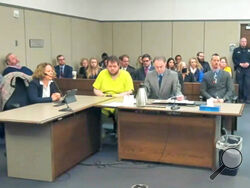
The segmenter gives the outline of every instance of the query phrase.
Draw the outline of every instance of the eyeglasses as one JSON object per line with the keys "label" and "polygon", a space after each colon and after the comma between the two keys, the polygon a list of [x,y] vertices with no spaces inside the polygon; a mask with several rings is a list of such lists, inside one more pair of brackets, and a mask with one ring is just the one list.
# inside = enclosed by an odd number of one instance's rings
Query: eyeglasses
{"label": "eyeglasses", "polygon": [[62,59],[58,59],[58,61],[61,61],[66,59],[64,58],[60,58]]}

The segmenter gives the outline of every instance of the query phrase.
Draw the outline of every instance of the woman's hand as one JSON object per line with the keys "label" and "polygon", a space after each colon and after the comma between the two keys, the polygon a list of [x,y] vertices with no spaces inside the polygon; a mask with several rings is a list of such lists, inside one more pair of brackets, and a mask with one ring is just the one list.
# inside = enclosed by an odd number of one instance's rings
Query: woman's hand
{"label": "woman's hand", "polygon": [[60,100],[61,96],[61,94],[59,93],[53,93],[51,97],[52,99],[52,101],[56,101]]}

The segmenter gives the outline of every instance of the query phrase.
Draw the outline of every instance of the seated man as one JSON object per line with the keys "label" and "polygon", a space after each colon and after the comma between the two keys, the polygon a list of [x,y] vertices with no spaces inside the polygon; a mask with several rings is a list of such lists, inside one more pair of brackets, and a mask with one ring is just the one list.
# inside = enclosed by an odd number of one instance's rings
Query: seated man
{"label": "seated man", "polygon": [[225,70],[220,70],[220,56],[217,54],[213,54],[211,60],[211,64],[212,70],[205,73],[201,85],[201,95],[206,99],[210,99],[210,98],[214,100],[214,102],[218,102],[222,103],[226,101],[230,102],[232,98],[233,94],[233,83],[229,73],[224,71]]}
{"label": "seated man", "polygon": [[15,54],[11,53],[10,53],[6,55],[5,61],[7,65],[7,67],[3,72],[3,76],[4,76],[9,73],[14,72],[21,72],[26,74],[30,76],[34,73],[28,68],[24,66],[19,65],[20,61],[19,60],[16,56]]}
{"label": "seated man", "polygon": [[55,69],[57,78],[73,78],[73,73],[72,75],[73,68],[71,66],[67,65],[66,66],[65,57],[62,55],[58,55],[56,59],[58,60],[56,61],[60,64],[56,66],[55,65]]}
{"label": "seated man", "polygon": [[144,81],[146,76],[148,72],[154,70],[154,68],[151,64],[151,56],[148,54],[144,54],[142,57],[142,64],[143,66],[135,71],[134,76],[133,74],[133,79],[135,80],[139,80]]}
{"label": "seated man", "polygon": [[183,100],[184,96],[182,95],[180,86],[177,73],[176,72],[166,68],[166,61],[165,57],[155,57],[154,62],[155,70],[152,71],[147,74],[146,78],[144,83],[146,87],[148,98],[157,99],[167,99],[171,97],[176,96],[178,101],[179,100]]}
{"label": "seated man", "polygon": [[[114,56],[108,57],[107,64],[107,65],[106,69],[105,69],[100,72],[93,85],[94,90],[94,94],[98,96],[112,96],[119,97],[127,95],[130,95],[134,89],[133,83],[132,79],[130,75],[127,71],[123,70],[120,69],[120,63],[118,58]],[[106,115],[112,117],[114,121],[114,131],[116,131],[116,122],[114,116],[114,109],[106,108],[105,108],[101,111]]]}
{"label": "seated man", "polygon": [[130,61],[129,63],[129,56],[127,55],[123,55],[119,57],[121,66],[121,69],[128,71],[130,74],[132,78],[134,73],[135,72],[135,68],[133,66],[129,65]]}

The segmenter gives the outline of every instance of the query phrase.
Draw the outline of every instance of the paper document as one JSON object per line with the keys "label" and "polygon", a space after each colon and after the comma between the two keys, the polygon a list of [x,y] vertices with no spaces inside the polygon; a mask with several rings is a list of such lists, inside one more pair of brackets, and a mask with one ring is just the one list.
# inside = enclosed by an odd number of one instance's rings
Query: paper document
{"label": "paper document", "polygon": [[189,105],[195,104],[194,103],[194,101],[184,100],[180,101],[171,99],[166,99],[168,100],[155,100],[151,103],[156,104],[172,104],[173,103],[186,105],[184,104]]}

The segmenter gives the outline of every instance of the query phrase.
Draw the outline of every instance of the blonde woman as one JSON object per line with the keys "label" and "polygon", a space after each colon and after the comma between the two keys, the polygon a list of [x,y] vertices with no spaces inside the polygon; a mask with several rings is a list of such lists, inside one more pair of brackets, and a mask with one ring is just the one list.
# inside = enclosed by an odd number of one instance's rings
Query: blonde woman
{"label": "blonde woman", "polygon": [[197,58],[192,57],[192,58],[189,59],[189,65],[188,63],[189,69],[194,78],[194,81],[197,82],[202,82],[203,76],[204,76],[203,69],[202,65],[199,62]]}
{"label": "blonde woman", "polygon": [[141,68],[143,65],[142,59],[142,55],[138,56],[136,64],[136,68]]}
{"label": "blonde woman", "polygon": [[193,76],[190,72],[187,67],[187,64],[186,63],[182,61],[182,63],[181,61],[178,65],[178,71],[182,76],[183,82],[193,82],[194,80]]}
{"label": "blonde woman", "polygon": [[228,63],[227,58],[225,57],[221,57],[220,60],[220,69],[225,71],[229,73],[232,78],[232,70]]}
{"label": "blonde woman", "polygon": [[96,58],[91,58],[89,62],[89,65],[87,69],[86,74],[88,79],[96,79],[101,70],[101,68],[99,66],[98,62]]}
{"label": "blonde woman", "polygon": [[28,89],[28,93],[29,99],[31,103],[44,103],[49,102],[56,101],[60,100],[61,96],[61,94],[59,93],[55,83],[53,81],[54,78],[56,78],[56,73],[53,66],[49,63],[42,63],[37,66],[37,67],[33,75],[32,76],[33,80],[31,81],[29,86]]}
{"label": "blonde woman", "polygon": [[82,78],[87,78],[86,73],[87,67],[88,69],[89,62],[87,58],[82,58],[81,62],[80,62],[79,77]]}

